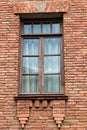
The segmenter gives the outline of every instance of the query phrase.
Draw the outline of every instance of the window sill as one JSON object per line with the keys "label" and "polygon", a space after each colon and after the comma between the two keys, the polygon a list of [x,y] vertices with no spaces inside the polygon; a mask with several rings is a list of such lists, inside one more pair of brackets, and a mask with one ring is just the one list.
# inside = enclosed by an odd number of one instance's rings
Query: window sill
{"label": "window sill", "polygon": [[17,100],[27,100],[28,99],[33,100],[37,100],[35,99],[40,100],[46,100],[44,99],[49,100],[67,100],[68,98],[69,97],[63,94],[28,94],[30,95],[25,94],[21,94],[19,95],[14,97],[16,101]]}

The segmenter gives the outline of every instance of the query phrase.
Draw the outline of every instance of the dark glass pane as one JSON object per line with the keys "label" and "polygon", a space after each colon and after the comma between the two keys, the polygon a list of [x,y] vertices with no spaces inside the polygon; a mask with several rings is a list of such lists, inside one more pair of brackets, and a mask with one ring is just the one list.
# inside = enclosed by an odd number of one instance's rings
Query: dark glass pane
{"label": "dark glass pane", "polygon": [[38,91],[38,76],[23,76],[22,79],[22,93],[37,93]]}
{"label": "dark glass pane", "polygon": [[49,57],[45,57],[44,60],[44,72],[47,73],[60,73],[60,56],[47,56]]}
{"label": "dark glass pane", "polygon": [[33,33],[38,34],[42,33],[41,32],[41,24],[34,24],[33,27]]}
{"label": "dark glass pane", "polygon": [[45,52],[43,53],[48,54],[60,54],[60,38],[45,38],[44,41],[45,51],[44,49]]}
{"label": "dark glass pane", "polygon": [[55,92],[59,92],[60,90],[60,75],[45,75],[44,79],[44,83],[45,89],[44,87],[44,92],[53,92],[51,93]]}
{"label": "dark glass pane", "polygon": [[42,27],[42,32],[45,33],[45,34],[50,33],[50,24],[43,24]]}
{"label": "dark glass pane", "polygon": [[60,24],[58,23],[53,23],[52,26],[52,33],[60,33]]}
{"label": "dark glass pane", "polygon": [[31,34],[32,32],[32,25],[30,24],[24,24],[24,34]]}
{"label": "dark glass pane", "polygon": [[24,39],[23,48],[23,55],[38,55],[39,43],[39,39]]}
{"label": "dark glass pane", "polygon": [[38,73],[38,57],[23,57],[23,74],[27,74]]}

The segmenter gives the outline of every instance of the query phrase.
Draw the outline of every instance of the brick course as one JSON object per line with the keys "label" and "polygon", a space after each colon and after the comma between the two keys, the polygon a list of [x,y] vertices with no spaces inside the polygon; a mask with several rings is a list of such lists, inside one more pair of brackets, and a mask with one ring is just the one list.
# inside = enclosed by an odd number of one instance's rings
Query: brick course
{"label": "brick course", "polygon": [[[27,0],[0,0],[0,130],[22,130],[24,127],[24,130],[58,130],[58,122],[61,126],[60,130],[87,130],[87,0],[50,0],[31,1]],[[56,100],[49,103],[46,99],[42,102],[37,100],[33,102],[29,100],[15,101],[14,96],[18,95],[19,79],[18,80],[19,72],[19,68],[20,64],[19,61],[19,57],[20,47],[19,49],[20,41],[19,37],[20,23],[20,18],[18,14],[25,13],[37,13],[40,12],[67,12],[63,14],[64,36],[64,62],[65,84],[65,92],[68,97],[68,101],[63,101],[64,105],[60,103],[60,100]],[[60,115],[62,117],[59,119]],[[62,119],[64,121],[61,123]],[[55,114],[52,112],[55,111]],[[59,107],[58,105],[59,102]]]}

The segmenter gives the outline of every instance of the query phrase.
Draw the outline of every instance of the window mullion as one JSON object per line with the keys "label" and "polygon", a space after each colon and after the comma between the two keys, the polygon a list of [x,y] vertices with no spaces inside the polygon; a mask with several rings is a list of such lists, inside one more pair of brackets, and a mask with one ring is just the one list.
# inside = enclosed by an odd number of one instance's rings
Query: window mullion
{"label": "window mullion", "polygon": [[39,88],[39,93],[43,93],[43,39],[44,38],[40,37],[40,41],[39,50],[39,87],[38,90]]}
{"label": "window mullion", "polygon": [[41,39],[39,37],[39,67],[38,65],[39,69],[39,73],[38,84],[38,92],[41,93]]}
{"label": "window mullion", "polygon": [[41,60],[42,58],[41,63],[41,79],[42,77],[41,84],[41,93],[44,93],[44,39],[45,38],[41,37]]}

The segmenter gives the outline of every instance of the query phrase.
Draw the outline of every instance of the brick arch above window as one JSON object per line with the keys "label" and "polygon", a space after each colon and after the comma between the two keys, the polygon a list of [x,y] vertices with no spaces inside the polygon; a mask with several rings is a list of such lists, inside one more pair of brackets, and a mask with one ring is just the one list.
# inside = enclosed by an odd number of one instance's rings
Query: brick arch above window
{"label": "brick arch above window", "polygon": [[45,12],[46,13],[51,12],[49,13],[56,12],[67,12],[69,7],[70,0],[61,0],[47,1],[43,0],[45,1],[31,1],[19,2],[15,2],[13,5],[13,10],[15,14],[30,13],[44,13]]}

